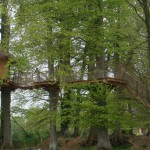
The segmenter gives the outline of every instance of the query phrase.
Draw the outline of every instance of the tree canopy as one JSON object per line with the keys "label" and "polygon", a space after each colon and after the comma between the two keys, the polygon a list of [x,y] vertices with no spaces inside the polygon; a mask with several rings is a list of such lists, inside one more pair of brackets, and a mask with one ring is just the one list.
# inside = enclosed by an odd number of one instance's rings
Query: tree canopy
{"label": "tree canopy", "polygon": [[[5,54],[9,53],[14,56],[10,58],[7,66],[9,69],[8,78],[0,82],[2,87],[6,83],[11,83],[10,91],[16,90],[11,99],[15,102],[12,108],[12,119],[14,131],[19,129],[20,134],[14,133],[14,137],[21,137],[32,138],[34,133],[39,139],[47,138],[49,127],[51,133],[50,137],[52,142],[50,145],[50,150],[57,150],[56,137],[56,127],[60,133],[62,125],[66,132],[70,126],[71,130],[79,127],[83,130],[94,127],[101,133],[108,134],[108,131],[113,132],[116,126],[128,131],[136,127],[142,127],[149,128],[150,123],[148,113],[149,115],[150,97],[149,92],[150,80],[149,76],[150,70],[150,12],[149,8],[150,2],[147,0],[92,0],[94,1],[86,0],[24,0],[6,0],[8,1],[1,0],[0,6],[1,20],[1,49]],[[98,148],[105,146],[105,141],[101,146],[99,135]],[[33,90],[23,92],[17,88]],[[141,118],[144,122],[138,122]],[[149,119],[142,119],[143,116]],[[27,143],[24,140],[20,142]],[[27,107],[24,108],[25,103]]]}

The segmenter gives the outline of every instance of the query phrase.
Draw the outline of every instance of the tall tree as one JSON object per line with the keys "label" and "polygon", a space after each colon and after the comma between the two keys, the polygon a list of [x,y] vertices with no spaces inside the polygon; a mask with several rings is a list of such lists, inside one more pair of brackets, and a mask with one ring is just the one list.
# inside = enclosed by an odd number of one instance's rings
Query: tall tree
{"label": "tall tree", "polygon": [[[1,115],[2,113],[1,122],[1,127],[2,133],[1,139],[2,143],[1,148],[4,149],[9,149],[13,146],[12,142],[11,129],[10,115],[10,111],[11,93],[11,89],[6,87],[2,87],[1,90]],[[1,0],[2,9],[1,12],[1,48],[3,52],[7,54],[9,53],[10,35],[10,19],[8,5],[9,1]]]}
{"label": "tall tree", "polygon": [[[18,65],[23,71],[24,67],[27,71],[27,65],[29,69],[37,67],[41,67],[41,72],[46,74],[43,70],[43,65],[49,73],[48,78],[56,81],[60,81],[61,86],[65,82],[69,82],[70,76],[73,81],[80,79],[86,79],[105,78],[109,70],[117,72],[120,68],[117,63],[123,62],[125,65],[128,60],[132,60],[128,56],[130,51],[132,38],[131,33],[126,32],[127,28],[131,32],[131,29],[127,27],[131,20],[127,18],[126,13],[129,7],[122,1],[120,0],[111,1],[97,0],[92,1],[82,0],[76,1],[70,0],[68,1],[64,0],[56,1],[58,0],[48,1],[41,0],[35,1],[25,1],[17,0],[18,4],[16,16],[16,26],[14,31],[18,37],[15,41],[12,47],[17,53],[16,54],[19,60],[24,60]],[[55,90],[47,89],[49,91],[50,101],[53,107],[49,106],[52,111],[56,109],[56,102],[53,106],[53,97],[55,100]],[[105,126],[102,124],[99,129],[99,133],[101,132],[109,144],[108,136],[108,132]],[[52,121],[53,131],[56,136],[55,121]],[[54,145],[54,149],[57,149],[55,137],[53,139],[52,145]],[[105,101],[105,93],[103,93],[104,99],[101,101]],[[99,104],[99,108],[103,108],[103,105]],[[98,140],[101,141],[100,135]],[[101,146],[99,143],[99,149]]]}
{"label": "tall tree", "polygon": [[[133,37],[133,39],[138,41],[138,43],[134,43],[135,46],[136,44],[137,49],[135,52],[135,56],[133,60],[132,71],[131,71],[134,77],[135,75],[138,80],[140,92],[142,89],[141,82],[140,82],[141,80],[144,85],[144,87],[146,92],[143,94],[142,95],[139,91],[139,96],[144,97],[143,100],[144,101],[149,105],[149,89],[148,91],[149,83],[149,76],[148,76],[150,69],[149,71],[150,65],[150,25],[150,13],[149,8],[150,2],[146,0],[147,1],[141,0],[126,0],[127,4],[128,4],[132,11],[134,20],[133,21],[137,23],[133,25],[134,30],[134,34],[138,34],[137,35],[136,37]],[[137,22],[138,20],[138,24]]]}

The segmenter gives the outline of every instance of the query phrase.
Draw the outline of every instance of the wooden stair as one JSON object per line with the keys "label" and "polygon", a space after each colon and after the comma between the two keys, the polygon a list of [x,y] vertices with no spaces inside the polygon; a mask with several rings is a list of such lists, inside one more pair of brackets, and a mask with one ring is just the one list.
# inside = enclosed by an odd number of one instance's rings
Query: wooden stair
{"label": "wooden stair", "polygon": [[138,99],[142,101],[146,106],[150,107],[150,90],[148,86],[147,86],[143,83],[139,79],[132,75],[128,72],[125,72],[123,78],[123,79],[127,81],[127,85],[126,87],[129,92]]}

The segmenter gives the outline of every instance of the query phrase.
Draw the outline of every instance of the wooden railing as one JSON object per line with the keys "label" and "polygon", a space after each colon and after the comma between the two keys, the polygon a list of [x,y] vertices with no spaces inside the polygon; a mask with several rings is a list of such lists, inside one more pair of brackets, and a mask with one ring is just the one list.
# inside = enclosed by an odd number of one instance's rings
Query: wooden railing
{"label": "wooden railing", "polygon": [[127,87],[128,91],[138,98],[142,99],[143,100],[145,104],[150,105],[150,91],[149,86],[145,84],[141,81],[136,76],[131,74],[132,73],[126,72],[125,71],[123,78],[125,80],[128,82]]}
{"label": "wooden railing", "polygon": [[123,69],[119,75],[117,72],[117,76],[113,76],[116,75],[111,72],[108,72],[108,70],[97,70],[93,72],[87,73],[89,72],[82,74],[78,73],[74,73],[67,75],[67,74],[63,76],[58,78],[56,77],[50,77],[48,71],[43,71],[41,72],[37,70],[33,70],[35,71],[23,72],[16,72],[10,76],[13,83],[22,86],[31,86],[35,82],[51,81],[54,80],[68,82],[75,82],[80,80],[99,79],[110,78],[108,77],[119,79],[126,80],[128,84],[127,83],[127,88],[134,96],[138,97],[144,101],[146,103],[150,103],[150,90],[147,85],[146,85],[139,80],[135,75],[133,75],[125,70],[123,72]]}
{"label": "wooden railing", "polygon": [[35,82],[41,82],[45,81],[50,80],[49,78],[48,71],[40,72],[31,71],[27,72],[28,71],[22,72],[24,71],[20,71],[16,72],[12,74],[11,75],[11,80],[14,84],[23,85],[21,86],[27,85],[25,86],[30,85],[31,85]]}
{"label": "wooden railing", "polygon": [[11,74],[11,79],[10,79],[14,84],[23,85],[31,85],[35,82],[51,81],[55,80],[65,82],[73,82],[82,80],[86,80],[101,79],[110,77],[112,73],[105,70],[97,70],[93,72],[88,72],[83,74],[76,72],[65,74],[58,77],[56,73],[54,76],[49,75],[49,72],[47,71],[41,71],[35,70],[33,71],[24,71],[26,72],[20,71],[16,72]]}

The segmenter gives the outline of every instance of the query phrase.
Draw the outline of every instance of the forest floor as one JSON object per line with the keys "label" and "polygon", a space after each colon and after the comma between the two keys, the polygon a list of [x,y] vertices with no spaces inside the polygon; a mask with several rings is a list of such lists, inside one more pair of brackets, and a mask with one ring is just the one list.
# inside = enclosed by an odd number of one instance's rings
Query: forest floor
{"label": "forest floor", "polygon": [[136,149],[150,150],[150,137],[144,136],[135,136],[137,137],[133,137],[129,139],[129,141],[133,146],[132,147]]}
{"label": "forest floor", "polygon": [[[64,139],[63,137],[59,137],[58,141],[59,145],[59,150],[94,150],[96,146],[94,148],[94,146],[89,148],[85,147],[81,147],[82,144],[84,143],[85,139],[80,137],[72,138],[66,138]],[[127,146],[123,145],[122,147],[114,148],[114,150],[150,150],[150,137],[142,136],[136,136],[129,138],[129,143],[133,144],[129,147],[131,148],[124,148]],[[39,150],[47,150],[48,148],[50,139],[47,139],[43,141],[43,142],[38,145],[37,146],[37,150],[39,147]]]}

